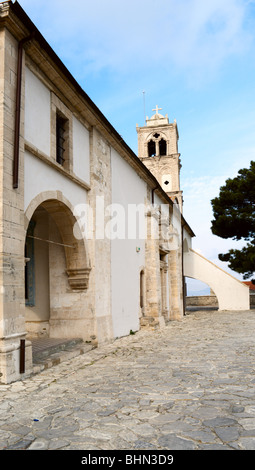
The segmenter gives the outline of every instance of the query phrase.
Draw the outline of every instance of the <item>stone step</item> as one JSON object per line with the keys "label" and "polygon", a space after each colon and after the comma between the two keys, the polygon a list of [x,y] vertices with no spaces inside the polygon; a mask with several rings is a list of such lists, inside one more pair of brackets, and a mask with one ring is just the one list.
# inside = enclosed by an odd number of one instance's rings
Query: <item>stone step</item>
{"label": "stone step", "polygon": [[163,316],[158,317],[146,316],[140,318],[140,326],[146,328],[157,328],[165,326],[165,321]]}
{"label": "stone step", "polygon": [[30,339],[32,346],[32,351],[33,363],[37,363],[46,358],[60,352],[72,349],[77,346],[82,344],[83,340],[79,338],[64,339],[52,338],[37,338],[35,339]]}
{"label": "stone step", "polygon": [[33,370],[33,374],[39,373],[46,369],[48,369],[59,364],[63,362],[69,361],[78,356],[88,354],[91,350],[96,348],[96,345],[92,343],[85,343],[81,338],[64,339],[42,338],[27,338],[32,344]]}

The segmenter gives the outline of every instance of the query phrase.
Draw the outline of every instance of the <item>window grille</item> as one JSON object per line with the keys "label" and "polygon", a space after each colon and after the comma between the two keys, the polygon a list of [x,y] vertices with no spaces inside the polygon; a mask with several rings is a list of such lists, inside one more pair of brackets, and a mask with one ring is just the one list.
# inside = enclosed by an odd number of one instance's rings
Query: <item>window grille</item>
{"label": "window grille", "polygon": [[59,115],[57,115],[56,120],[56,160],[59,164],[63,166],[65,161],[65,144],[66,138],[65,140],[66,126],[66,119],[63,118]]}

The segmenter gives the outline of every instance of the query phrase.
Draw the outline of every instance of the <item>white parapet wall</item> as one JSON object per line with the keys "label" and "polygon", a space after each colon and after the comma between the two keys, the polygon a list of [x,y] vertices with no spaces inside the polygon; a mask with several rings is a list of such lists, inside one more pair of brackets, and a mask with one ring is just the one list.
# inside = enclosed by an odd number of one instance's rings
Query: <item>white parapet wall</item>
{"label": "white parapet wall", "polygon": [[190,278],[197,279],[209,285],[214,292],[218,300],[219,306],[219,310],[250,310],[249,288],[244,284],[195,251],[191,249],[184,253],[184,276]]}

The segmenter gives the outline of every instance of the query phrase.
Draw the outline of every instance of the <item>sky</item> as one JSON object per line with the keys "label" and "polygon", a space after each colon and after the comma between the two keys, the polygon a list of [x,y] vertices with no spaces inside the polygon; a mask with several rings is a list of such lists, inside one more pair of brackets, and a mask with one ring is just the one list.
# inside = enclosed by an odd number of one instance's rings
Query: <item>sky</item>
{"label": "sky", "polygon": [[[20,4],[81,86],[137,155],[137,139],[136,124],[143,126],[145,116],[151,117],[156,104],[162,109],[161,114],[168,114],[170,122],[177,120],[182,167],[181,172],[181,184],[184,200],[183,215],[197,236],[193,240],[193,248],[210,260],[236,277],[242,279],[240,275],[229,270],[227,263],[220,262],[217,254],[226,252],[231,248],[242,247],[244,243],[218,238],[211,233],[211,222],[213,218],[211,200],[219,195],[220,186],[224,185],[226,179],[235,177],[240,168],[249,167],[251,160],[255,160],[255,0],[117,0],[77,0],[73,3],[68,0],[19,0]],[[203,286],[193,283],[192,291],[201,290]]]}

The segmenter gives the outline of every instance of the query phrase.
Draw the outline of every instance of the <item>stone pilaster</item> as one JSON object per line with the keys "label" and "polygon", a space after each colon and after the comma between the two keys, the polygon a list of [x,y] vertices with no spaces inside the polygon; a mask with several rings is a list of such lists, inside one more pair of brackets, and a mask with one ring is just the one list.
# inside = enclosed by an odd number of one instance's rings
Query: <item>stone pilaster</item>
{"label": "stone pilaster", "polygon": [[13,168],[15,112],[17,79],[17,66],[18,44],[8,30],[2,29],[0,35],[0,59],[2,64],[0,82],[0,138],[0,209],[1,213],[0,250],[0,290],[1,300],[0,323],[0,382],[7,383],[20,379],[31,372],[32,362],[32,355],[31,344],[26,340],[25,355],[25,373],[20,373],[20,342],[26,338],[24,292],[24,249],[25,241],[24,218],[24,138],[24,81],[22,87],[21,112],[20,143],[19,185],[17,189],[13,189]]}
{"label": "stone pilaster", "polygon": [[169,320],[181,320],[183,316],[183,304],[182,281],[181,258],[181,249],[173,250],[169,253],[169,264],[171,267],[169,274],[170,309],[170,313]]}
{"label": "stone pilaster", "polygon": [[158,210],[152,207],[148,209],[147,216],[147,234],[145,258],[146,266],[146,301],[145,316],[157,318],[161,315],[161,289],[160,266],[159,243],[159,214]]}
{"label": "stone pilaster", "polygon": [[91,167],[91,190],[89,193],[88,201],[93,214],[91,239],[89,242],[91,256],[92,268],[90,276],[90,280],[94,297],[95,319],[95,325],[97,340],[98,343],[113,340],[113,329],[111,311],[111,240],[106,237],[105,230],[105,210],[111,203],[111,147],[96,128],[92,128],[91,133],[91,157],[90,161]]}

